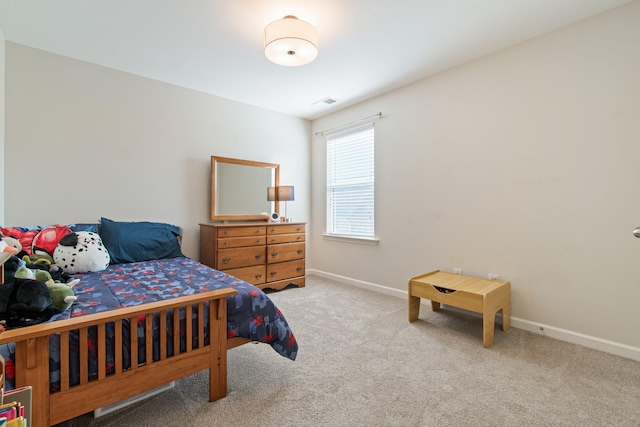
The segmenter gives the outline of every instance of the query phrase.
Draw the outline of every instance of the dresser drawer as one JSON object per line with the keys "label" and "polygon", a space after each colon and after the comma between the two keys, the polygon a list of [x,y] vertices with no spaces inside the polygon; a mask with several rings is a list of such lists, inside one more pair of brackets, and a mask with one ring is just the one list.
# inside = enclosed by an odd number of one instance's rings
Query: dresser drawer
{"label": "dresser drawer", "polygon": [[303,242],[305,241],[305,234],[300,233],[298,234],[272,234],[267,237],[268,244],[288,243]]}
{"label": "dresser drawer", "polygon": [[267,263],[269,264],[305,258],[305,243],[286,243],[284,244],[268,245],[267,250]]}
{"label": "dresser drawer", "polygon": [[241,267],[265,264],[266,249],[263,245],[259,247],[251,247],[232,249],[222,249],[217,252],[217,263],[216,265],[218,270],[225,270]]}
{"label": "dresser drawer", "polygon": [[218,249],[232,248],[241,247],[253,246],[266,245],[266,236],[252,236],[250,237],[244,237],[222,238],[217,239],[217,245]]}
{"label": "dresser drawer", "polygon": [[294,260],[296,261],[291,261],[272,264],[267,265],[267,281],[269,282],[287,279],[295,277],[303,276],[305,273],[305,260]]}
{"label": "dresser drawer", "polygon": [[291,225],[275,225],[267,226],[267,234],[271,235],[274,234],[284,234],[305,233],[305,224],[293,224]]}
{"label": "dresser drawer", "polygon": [[220,238],[231,237],[254,236],[264,236],[266,233],[266,226],[252,226],[250,227],[223,227],[217,229],[217,237]]}
{"label": "dresser drawer", "polygon": [[266,280],[266,265],[258,265],[256,266],[224,270],[224,272],[254,285],[264,284]]}

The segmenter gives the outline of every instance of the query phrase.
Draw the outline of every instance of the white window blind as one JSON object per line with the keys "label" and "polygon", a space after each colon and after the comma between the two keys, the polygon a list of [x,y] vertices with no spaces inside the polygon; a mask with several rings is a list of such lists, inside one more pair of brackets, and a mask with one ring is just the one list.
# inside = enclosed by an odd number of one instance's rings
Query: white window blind
{"label": "white window blind", "polygon": [[373,122],[327,136],[327,234],[358,237],[369,237],[373,238],[375,233],[374,224],[375,201],[374,196],[374,129]]}

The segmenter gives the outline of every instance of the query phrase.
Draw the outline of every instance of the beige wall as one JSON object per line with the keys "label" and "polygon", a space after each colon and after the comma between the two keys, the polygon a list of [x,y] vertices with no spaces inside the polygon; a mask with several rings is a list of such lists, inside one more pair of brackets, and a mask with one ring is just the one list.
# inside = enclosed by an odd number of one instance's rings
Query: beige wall
{"label": "beige wall", "polygon": [[5,198],[4,181],[4,173],[5,169],[4,162],[4,146],[5,124],[5,83],[4,85],[5,77],[5,40],[2,32],[0,29],[0,224],[4,224],[4,202]]}
{"label": "beige wall", "polygon": [[5,154],[6,202],[5,217],[7,225],[26,225],[62,222],[97,222],[102,215],[114,220],[144,220],[172,222],[185,229],[183,247],[186,255],[198,258],[198,224],[209,219],[209,198],[210,156],[214,155],[277,163],[281,166],[281,182],[296,186],[296,201],[288,203],[289,215],[300,221],[308,220],[309,152],[310,125],[308,121],[60,56],[8,42],[6,46],[6,125]]}
{"label": "beige wall", "polygon": [[[534,330],[544,325],[547,334],[581,342],[582,338],[630,357],[640,358],[640,309],[640,240],[632,237],[632,229],[640,224],[639,168],[640,150],[640,1],[473,62],[312,122],[314,132],[381,112],[384,116],[376,122],[376,227],[380,242],[377,247],[315,238],[309,251],[310,268],[328,276],[402,295],[410,277],[430,270],[462,268],[465,274],[484,277],[491,271],[512,282],[512,307],[517,326]],[[312,234],[319,237],[325,230],[325,139],[313,136],[312,145]]]}

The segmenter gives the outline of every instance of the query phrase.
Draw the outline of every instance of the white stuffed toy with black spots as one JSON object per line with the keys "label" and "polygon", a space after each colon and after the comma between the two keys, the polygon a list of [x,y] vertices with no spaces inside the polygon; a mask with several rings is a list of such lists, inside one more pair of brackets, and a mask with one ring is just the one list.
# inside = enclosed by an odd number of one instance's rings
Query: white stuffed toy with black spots
{"label": "white stuffed toy with black spots", "polygon": [[59,242],[58,246],[55,248],[53,257],[54,263],[59,265],[65,273],[70,274],[93,272],[105,270],[108,266],[110,262],[110,256],[108,251],[103,244],[102,240],[98,234],[86,231],[79,231],[65,235]]}

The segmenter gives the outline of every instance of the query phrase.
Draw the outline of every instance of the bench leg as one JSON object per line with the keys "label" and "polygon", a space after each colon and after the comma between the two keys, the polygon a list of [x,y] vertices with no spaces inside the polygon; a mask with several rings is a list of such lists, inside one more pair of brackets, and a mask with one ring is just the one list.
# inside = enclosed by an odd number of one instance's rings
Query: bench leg
{"label": "bench leg", "polygon": [[502,327],[503,331],[507,331],[510,327],[511,315],[511,309],[510,304],[507,304],[503,307],[502,312]]}
{"label": "bench leg", "polygon": [[408,322],[412,322],[418,319],[419,315],[420,303],[420,298],[418,297],[413,296],[409,295],[408,306]]}
{"label": "bench leg", "polygon": [[485,348],[489,347],[492,343],[494,339],[495,315],[497,313],[483,313],[483,345]]}

